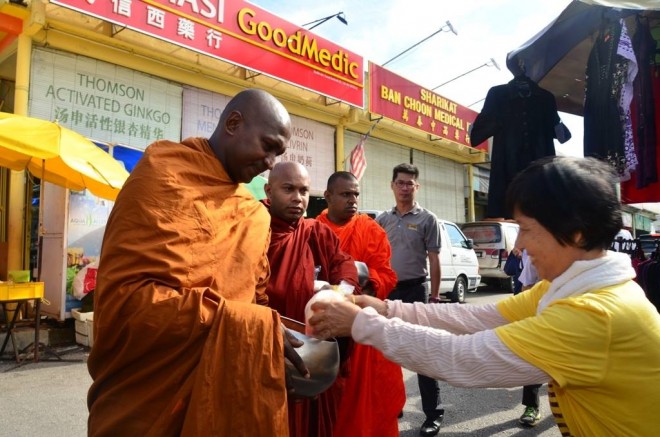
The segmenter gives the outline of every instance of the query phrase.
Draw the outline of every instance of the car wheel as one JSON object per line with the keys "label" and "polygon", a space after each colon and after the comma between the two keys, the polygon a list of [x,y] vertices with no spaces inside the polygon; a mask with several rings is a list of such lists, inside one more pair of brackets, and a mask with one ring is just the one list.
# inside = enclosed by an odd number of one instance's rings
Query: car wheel
{"label": "car wheel", "polygon": [[514,289],[514,278],[512,277],[508,277],[500,281],[500,285],[503,291],[507,293],[513,293]]}
{"label": "car wheel", "polygon": [[450,298],[451,302],[455,302],[464,303],[465,301],[465,295],[467,287],[466,280],[462,276],[457,278],[452,292]]}

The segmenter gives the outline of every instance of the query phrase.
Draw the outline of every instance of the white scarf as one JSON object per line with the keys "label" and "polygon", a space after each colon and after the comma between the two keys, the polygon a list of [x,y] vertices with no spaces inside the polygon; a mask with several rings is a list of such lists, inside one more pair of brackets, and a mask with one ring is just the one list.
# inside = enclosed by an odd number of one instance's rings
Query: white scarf
{"label": "white scarf", "polygon": [[607,250],[606,256],[591,260],[576,261],[552,282],[548,290],[540,300],[537,309],[537,314],[541,313],[548,305],[557,300],[580,295],[592,290],[597,290],[633,279],[636,275],[631,263],[630,255]]}

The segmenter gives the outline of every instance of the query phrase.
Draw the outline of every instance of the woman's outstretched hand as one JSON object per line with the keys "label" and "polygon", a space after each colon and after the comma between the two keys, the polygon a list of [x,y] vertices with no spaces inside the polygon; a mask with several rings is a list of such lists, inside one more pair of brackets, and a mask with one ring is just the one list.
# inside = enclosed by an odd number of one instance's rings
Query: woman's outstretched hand
{"label": "woman's outstretched hand", "polygon": [[[308,321],[308,325],[312,328],[312,335],[317,338],[321,339],[325,339],[333,337],[347,337],[351,336],[351,330],[353,322],[357,314],[360,310],[360,307],[347,300],[348,301],[319,301],[314,303],[311,308],[314,313]],[[356,300],[360,296],[355,296]]]}

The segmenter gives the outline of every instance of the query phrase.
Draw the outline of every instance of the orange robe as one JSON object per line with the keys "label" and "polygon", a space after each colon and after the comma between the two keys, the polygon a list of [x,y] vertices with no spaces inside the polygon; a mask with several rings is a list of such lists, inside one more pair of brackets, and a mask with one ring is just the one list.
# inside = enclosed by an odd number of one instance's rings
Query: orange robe
{"label": "orange robe", "polygon": [[[342,279],[358,288],[357,272],[353,258],[339,249],[339,240],[328,227],[312,219],[301,219],[292,225],[272,216],[271,221],[272,239],[268,253],[272,274],[267,289],[270,305],[282,315],[300,321],[304,321],[304,307],[314,293],[314,267],[320,266],[319,279],[338,285]],[[289,419],[290,437],[331,437],[339,400],[343,389],[344,379],[343,375],[350,360],[343,362],[339,375],[333,385],[315,399],[289,400]],[[340,349],[346,352],[352,347],[352,341],[348,344],[348,339],[340,339]],[[347,352],[341,356],[346,359]]]}
{"label": "orange robe", "polygon": [[89,436],[286,436],[288,432],[283,346],[278,314],[270,308],[255,303],[267,304],[265,289],[268,279],[269,213],[242,185],[233,183],[205,139],[191,138],[179,143],[159,141],[149,146],[121,191],[108,221],[103,242],[95,294],[94,346],[89,356],[88,367],[93,383],[88,394]]}
{"label": "orange robe", "polygon": [[[397,417],[405,404],[406,398],[401,367],[385,358],[382,353],[370,346],[355,344],[352,351],[348,376],[346,379],[334,430],[335,436],[348,437],[383,437],[399,435]],[[369,267],[369,277],[378,298],[385,299],[396,284],[397,277],[390,264],[391,248],[385,231],[371,218],[362,214],[354,216],[352,220],[342,226],[332,223],[327,216],[325,209],[316,219],[329,226],[340,239],[341,249],[350,254],[356,260],[364,262]]]}

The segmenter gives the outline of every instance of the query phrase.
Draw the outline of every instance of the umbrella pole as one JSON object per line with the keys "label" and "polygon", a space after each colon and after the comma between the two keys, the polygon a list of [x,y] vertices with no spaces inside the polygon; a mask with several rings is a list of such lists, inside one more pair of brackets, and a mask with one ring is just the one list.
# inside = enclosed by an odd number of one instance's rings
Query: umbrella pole
{"label": "umbrella pole", "polygon": [[42,176],[40,180],[39,204],[38,215],[38,219],[39,223],[38,228],[38,242],[37,275],[37,282],[41,282],[42,278],[43,245],[44,225],[43,221],[44,219],[43,213],[43,208],[45,184],[44,180],[45,174],[45,160],[42,159]]}

